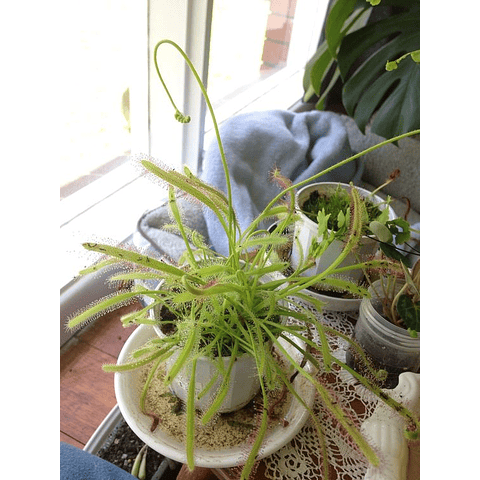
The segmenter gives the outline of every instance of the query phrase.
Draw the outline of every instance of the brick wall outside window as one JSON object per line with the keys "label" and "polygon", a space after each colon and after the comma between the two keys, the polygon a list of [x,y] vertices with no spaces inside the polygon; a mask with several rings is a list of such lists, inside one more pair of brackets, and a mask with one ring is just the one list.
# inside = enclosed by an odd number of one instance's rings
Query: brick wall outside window
{"label": "brick wall outside window", "polygon": [[284,67],[286,64],[291,36],[297,0],[271,0],[270,13],[267,23],[265,40],[262,58],[261,73],[266,74],[270,73]]}

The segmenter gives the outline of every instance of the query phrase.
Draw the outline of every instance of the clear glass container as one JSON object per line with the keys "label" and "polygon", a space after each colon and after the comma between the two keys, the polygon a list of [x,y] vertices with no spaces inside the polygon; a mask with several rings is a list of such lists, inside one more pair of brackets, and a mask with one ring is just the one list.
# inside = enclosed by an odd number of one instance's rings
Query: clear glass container
{"label": "clear glass container", "polygon": [[[398,383],[398,374],[408,371],[418,374],[420,367],[420,335],[416,338],[411,337],[407,330],[392,323],[379,313],[382,309],[381,299],[378,295],[382,290],[380,281],[376,281],[369,290],[372,295],[371,299],[363,298],[359,310],[359,318],[355,327],[354,338],[362,347],[376,368],[383,368],[389,373],[384,388],[394,388]],[[356,368],[360,362],[353,360],[351,352],[347,362]],[[397,285],[398,292],[402,285]]]}

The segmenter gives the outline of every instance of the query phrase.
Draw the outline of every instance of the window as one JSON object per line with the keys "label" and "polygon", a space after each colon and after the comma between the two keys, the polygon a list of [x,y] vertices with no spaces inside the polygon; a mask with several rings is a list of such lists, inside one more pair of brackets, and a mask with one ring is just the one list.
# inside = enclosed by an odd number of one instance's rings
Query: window
{"label": "window", "polygon": [[[185,49],[209,89],[218,122],[244,111],[291,107],[303,95],[302,78],[304,65],[316,49],[329,0],[247,0],[241,3],[226,0],[184,1],[148,0],[90,0],[78,6],[79,26],[71,29],[76,49],[69,66],[72,72],[72,98],[64,105],[70,109],[62,136],[69,138],[68,129],[82,124],[75,137],[63,147],[71,167],[70,173],[65,172],[62,183],[82,175],[85,182],[97,178],[61,201],[61,243],[64,250],[61,261],[62,319],[66,315],[78,292],[86,301],[99,294],[98,279],[89,286],[72,280],[78,271],[89,263],[89,258],[81,247],[81,242],[94,239],[122,242],[135,230],[136,222],[144,212],[161,204],[162,192],[123,161],[127,152],[149,154],[177,168],[184,163],[197,172],[204,144],[211,134],[211,121],[198,88],[177,52],[167,46],[158,52],[165,80],[179,108],[192,117],[192,122],[186,126],[174,122],[172,109],[155,72],[152,56],[155,43],[164,38],[172,39]],[[128,88],[129,116],[125,116],[126,94]],[[94,103],[87,104],[85,96]]]}
{"label": "window", "polygon": [[[208,85],[214,107],[220,107],[239,94],[260,83],[271,75],[287,68],[291,73],[302,68],[316,48],[323,19],[322,15],[317,15],[317,11],[322,5],[326,7],[326,2],[299,0],[247,0],[240,5],[226,0],[216,0],[214,3],[210,51]],[[301,90],[297,88],[295,93],[296,97]]]}
{"label": "window", "polygon": [[[241,4],[224,0],[214,0],[208,78],[208,91],[219,122],[242,112],[290,107],[300,99],[303,93],[302,82],[304,66],[316,49],[329,0],[247,0]],[[205,130],[207,135],[205,141],[206,145],[213,140],[213,136],[211,119],[207,116]]]}
{"label": "window", "polygon": [[109,237],[122,240],[130,234],[135,224],[133,219],[144,211],[140,208],[134,209],[126,203],[119,212],[119,202],[126,202],[119,198],[119,191],[134,187],[136,174],[128,163],[130,152],[148,151],[148,105],[147,0],[89,0],[74,7],[71,17],[75,19],[65,31],[65,42],[70,46],[65,60],[65,70],[70,71],[68,93],[59,106],[62,123],[57,136],[62,142],[60,160],[60,237],[63,248],[61,263],[60,287],[68,284],[86,261],[81,243],[91,238],[92,232],[101,237]]}
{"label": "window", "polygon": [[71,84],[69,97],[65,98],[61,107],[63,115],[63,131],[57,132],[64,141],[60,166],[61,199],[65,197],[127,160],[131,150],[130,95],[141,77],[132,66],[139,51],[135,38],[141,34],[142,24],[138,19],[139,2],[132,0],[90,0],[81,4],[75,11],[76,23],[71,24],[66,32],[71,38],[65,40],[73,46],[67,59],[71,73],[70,78]]}

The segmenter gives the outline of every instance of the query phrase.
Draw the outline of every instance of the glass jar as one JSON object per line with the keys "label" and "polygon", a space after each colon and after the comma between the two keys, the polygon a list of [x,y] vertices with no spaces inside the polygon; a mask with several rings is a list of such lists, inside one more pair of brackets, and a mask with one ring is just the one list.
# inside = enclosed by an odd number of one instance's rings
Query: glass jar
{"label": "glass jar", "polygon": [[[376,369],[382,368],[388,372],[387,380],[383,386],[387,388],[394,388],[398,383],[398,376],[405,371],[418,373],[420,368],[420,336],[412,338],[407,330],[392,323],[379,313],[382,308],[381,297],[382,288],[379,280],[369,290],[372,296],[370,299],[366,298],[362,299],[359,311],[359,318],[355,327],[354,337],[357,342],[364,350]],[[358,370],[359,361],[352,361],[352,355],[349,351],[348,363]],[[397,293],[403,284],[397,284],[396,291]]]}

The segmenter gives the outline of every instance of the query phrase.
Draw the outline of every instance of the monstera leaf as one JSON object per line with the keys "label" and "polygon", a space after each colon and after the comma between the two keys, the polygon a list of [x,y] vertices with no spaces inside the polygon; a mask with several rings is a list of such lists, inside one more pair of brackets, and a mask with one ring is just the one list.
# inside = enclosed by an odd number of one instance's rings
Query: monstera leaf
{"label": "monstera leaf", "polygon": [[[318,96],[316,109],[323,109],[326,97],[340,76],[343,83],[342,101],[348,114],[354,118],[362,132],[375,113],[372,125],[372,132],[387,138],[419,128],[419,87],[420,77],[419,60],[420,26],[420,0],[382,0],[381,5],[387,7],[396,7],[397,14],[376,21],[369,18],[379,0],[338,0],[332,4],[325,25],[325,40],[306,66],[304,78],[304,101],[310,101],[314,95]],[[388,72],[386,68],[387,62],[395,62],[404,55],[407,57],[393,65],[394,69]],[[414,51],[416,55],[405,55]]]}
{"label": "monstera leaf", "polygon": [[[420,120],[419,106],[420,66],[409,57],[401,61],[395,70],[387,71],[385,67],[388,61],[394,60],[409,52],[418,51],[420,42],[420,25],[419,4],[404,13],[398,14],[366,26],[346,36],[342,41],[338,55],[338,66],[344,83],[342,97],[346,112],[354,118],[359,128],[363,131],[374,112],[378,109],[372,127],[372,131],[383,137],[388,138],[419,128]],[[382,46],[369,55],[365,53],[380,42]],[[359,58],[364,59],[359,65],[355,64]]]}
{"label": "monstera leaf", "polygon": [[[304,100],[306,102],[310,101],[314,95],[320,96],[315,108],[322,110],[325,99],[328,93],[332,89],[341,73],[336,65],[338,48],[345,35],[365,26],[370,14],[371,10],[365,0],[337,0],[332,6],[328,15],[325,26],[325,40],[319,47],[314,55],[309,61],[306,66],[303,81],[303,85],[305,93]],[[333,65],[335,65],[333,74],[329,79],[328,75]]]}

